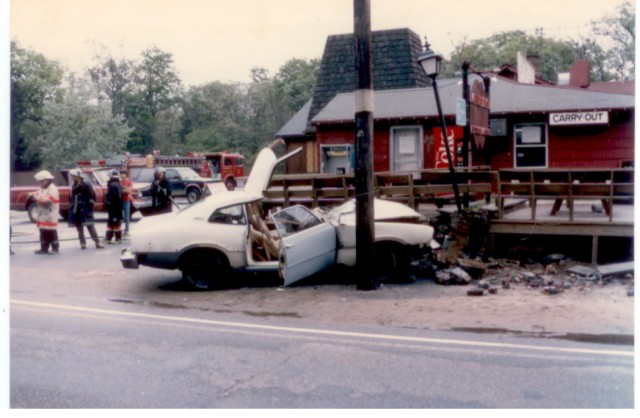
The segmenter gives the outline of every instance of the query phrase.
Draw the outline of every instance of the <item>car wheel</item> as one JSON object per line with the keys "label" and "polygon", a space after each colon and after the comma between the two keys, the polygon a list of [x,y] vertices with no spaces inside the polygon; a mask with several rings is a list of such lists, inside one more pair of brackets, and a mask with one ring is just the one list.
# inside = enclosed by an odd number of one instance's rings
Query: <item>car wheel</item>
{"label": "car wheel", "polygon": [[180,268],[182,272],[183,280],[191,287],[195,289],[202,290],[212,289],[215,285],[216,279],[225,276],[229,271],[229,264],[225,256],[219,252],[208,250],[203,251],[193,251],[184,255],[181,259],[180,264]]}
{"label": "car wheel", "polygon": [[187,192],[186,196],[189,203],[191,204],[199,200],[201,193],[197,188],[190,188]]}
{"label": "car wheel", "polygon": [[232,178],[227,178],[225,181],[225,185],[227,189],[227,190],[232,191],[235,189],[236,185],[236,183],[234,179]]}
{"label": "car wheel", "polygon": [[381,282],[390,280],[399,277],[402,273],[407,264],[406,261],[406,257],[401,246],[400,245],[385,243],[380,243],[375,245],[375,251],[373,263],[373,268],[374,280]]}
{"label": "car wheel", "polygon": [[28,205],[27,210],[28,216],[31,222],[36,223],[37,221],[37,205],[35,201],[33,201]]}

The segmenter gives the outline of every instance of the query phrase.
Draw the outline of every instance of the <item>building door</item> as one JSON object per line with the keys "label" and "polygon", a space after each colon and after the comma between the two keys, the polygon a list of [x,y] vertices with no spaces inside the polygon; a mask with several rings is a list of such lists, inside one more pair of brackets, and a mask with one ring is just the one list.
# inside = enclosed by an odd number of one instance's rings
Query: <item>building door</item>
{"label": "building door", "polygon": [[515,124],[514,129],[514,167],[518,168],[523,167],[547,167],[548,163],[547,154],[547,128],[546,124]]}
{"label": "building door", "polygon": [[406,171],[423,169],[423,159],[422,130],[422,126],[409,126],[405,127],[391,127],[390,155],[390,169],[393,171]]}

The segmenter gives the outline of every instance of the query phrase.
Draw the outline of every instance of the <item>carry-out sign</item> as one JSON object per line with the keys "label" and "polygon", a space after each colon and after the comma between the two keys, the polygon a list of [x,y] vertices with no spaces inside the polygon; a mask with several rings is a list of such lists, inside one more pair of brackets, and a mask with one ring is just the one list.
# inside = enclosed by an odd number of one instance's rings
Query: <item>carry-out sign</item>
{"label": "carry-out sign", "polygon": [[550,113],[549,118],[549,126],[583,125],[606,124],[609,122],[609,115],[607,111],[591,111],[589,112],[572,112]]}

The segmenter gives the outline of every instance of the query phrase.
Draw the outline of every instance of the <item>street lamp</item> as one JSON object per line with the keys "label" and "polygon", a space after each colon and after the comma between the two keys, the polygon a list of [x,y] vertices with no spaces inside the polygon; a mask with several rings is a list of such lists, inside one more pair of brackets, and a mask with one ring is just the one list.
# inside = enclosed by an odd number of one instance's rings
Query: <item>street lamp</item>
{"label": "street lamp", "polygon": [[442,57],[431,50],[430,45],[425,38],[425,49],[419,56],[417,61],[422,67],[427,76],[431,78],[442,132],[443,140],[449,164],[449,169],[458,212],[462,213],[462,208],[457,181],[456,180],[452,157],[448,142],[446,125],[441,105],[436,79],[441,70]]}

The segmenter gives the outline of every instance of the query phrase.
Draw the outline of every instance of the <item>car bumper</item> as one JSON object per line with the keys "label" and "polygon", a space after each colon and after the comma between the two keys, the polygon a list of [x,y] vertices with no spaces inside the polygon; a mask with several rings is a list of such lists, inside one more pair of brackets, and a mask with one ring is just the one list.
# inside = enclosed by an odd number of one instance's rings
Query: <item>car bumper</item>
{"label": "car bumper", "polygon": [[139,264],[137,255],[133,253],[130,249],[125,249],[122,253],[120,260],[121,262],[123,267],[129,269],[137,269],[139,268]]}

